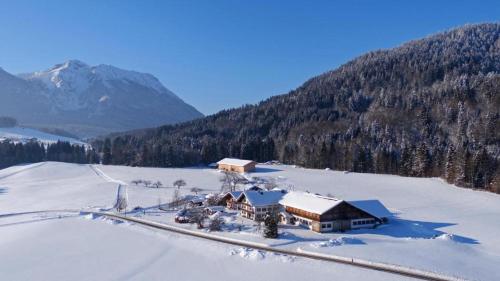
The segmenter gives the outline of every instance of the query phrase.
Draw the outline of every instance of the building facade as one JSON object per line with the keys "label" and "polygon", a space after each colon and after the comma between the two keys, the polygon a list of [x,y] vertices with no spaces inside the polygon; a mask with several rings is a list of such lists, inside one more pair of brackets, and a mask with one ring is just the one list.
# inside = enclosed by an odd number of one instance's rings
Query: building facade
{"label": "building facade", "polygon": [[220,205],[222,205],[226,206],[226,208],[233,210],[240,210],[241,206],[241,203],[238,203],[237,200],[239,196],[244,192],[240,191],[234,191],[232,192],[228,192],[222,197],[220,201]]}
{"label": "building facade", "polygon": [[279,201],[285,193],[281,191],[244,191],[241,195],[236,202],[240,204],[241,216],[252,220],[259,221],[263,221],[267,213],[269,213],[274,216],[278,217],[281,209],[281,204],[280,206]]}
{"label": "building facade", "polygon": [[231,158],[225,158],[217,162],[217,167],[219,170],[231,172],[244,173],[249,172],[254,170],[257,163],[251,160],[247,160]]}
{"label": "building facade", "polygon": [[360,228],[370,228],[382,223],[383,219],[346,201],[334,198],[326,197],[314,194],[302,192],[289,192],[280,200],[280,204],[284,207],[285,214],[280,215],[280,222],[288,224],[297,224],[305,226],[316,232],[324,232],[341,231]]}

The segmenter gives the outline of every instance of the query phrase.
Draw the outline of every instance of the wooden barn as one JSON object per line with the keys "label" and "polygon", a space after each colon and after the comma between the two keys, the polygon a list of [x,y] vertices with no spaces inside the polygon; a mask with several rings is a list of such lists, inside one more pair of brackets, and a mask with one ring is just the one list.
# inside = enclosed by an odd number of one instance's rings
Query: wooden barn
{"label": "wooden barn", "polygon": [[217,162],[217,168],[220,170],[231,172],[235,172],[242,173],[249,172],[254,170],[257,163],[251,160],[247,160],[231,158],[225,158]]}
{"label": "wooden barn", "polygon": [[341,231],[359,228],[373,227],[386,221],[387,217],[390,216],[390,212],[377,200],[354,201],[346,201],[335,198],[326,197],[314,194],[303,192],[288,192],[279,202],[283,207],[285,213],[280,214],[280,219],[282,223],[304,225],[316,232],[322,232]]}

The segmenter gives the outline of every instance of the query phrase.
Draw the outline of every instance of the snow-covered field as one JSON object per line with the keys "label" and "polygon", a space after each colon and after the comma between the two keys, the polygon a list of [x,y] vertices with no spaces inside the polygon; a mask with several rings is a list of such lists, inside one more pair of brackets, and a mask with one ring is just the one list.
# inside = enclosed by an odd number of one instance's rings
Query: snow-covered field
{"label": "snow-covered field", "polygon": [[[280,240],[267,240],[260,237],[251,222],[238,219],[230,223],[246,225],[241,232],[234,229],[214,234],[265,243],[277,247],[295,250],[299,248],[308,251],[331,254],[399,265],[475,280],[500,280],[500,220],[500,195],[457,188],[449,185],[438,179],[420,179],[395,176],[349,173],[298,168],[282,165],[259,165],[253,176],[274,178],[280,186],[325,194],[329,193],[345,200],[380,199],[395,215],[389,224],[376,229],[350,231],[345,233],[317,234],[295,226],[280,227]],[[54,280],[227,280],[325,280],[341,278],[345,280],[405,280],[400,276],[343,265],[273,254],[179,235],[106,219],[79,215],[65,216],[52,214],[0,217],[0,272],[4,280],[30,280],[34,278]],[[187,195],[192,187],[202,188],[206,193],[220,190],[219,172],[206,168],[165,169],[112,166],[93,166],[49,162],[8,168],[0,171],[0,214],[38,210],[73,208],[80,209],[109,209],[114,202],[118,184],[140,179],[163,182],[164,188],[155,189],[128,184],[129,207],[139,206],[149,208],[142,218],[172,224],[173,213],[161,213],[155,208],[159,202],[165,203],[173,193],[172,182],[181,178],[188,183],[181,191]],[[194,229],[189,224],[181,226]]]}
{"label": "snow-covered field", "polygon": [[26,142],[32,139],[36,139],[36,140],[46,144],[54,143],[58,141],[62,141],[80,145],[85,145],[87,144],[76,139],[47,133],[34,129],[22,127],[16,127],[6,128],[0,127],[0,141],[7,139],[16,142]]}

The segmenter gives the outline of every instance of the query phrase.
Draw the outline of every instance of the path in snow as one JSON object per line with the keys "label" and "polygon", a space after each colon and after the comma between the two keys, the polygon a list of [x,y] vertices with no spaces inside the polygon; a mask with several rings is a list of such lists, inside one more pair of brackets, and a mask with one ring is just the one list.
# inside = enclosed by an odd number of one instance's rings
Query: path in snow
{"label": "path in snow", "polygon": [[95,174],[102,178],[107,182],[118,183],[116,184],[123,185],[127,185],[126,183],[120,180],[117,180],[112,178],[106,174],[101,170],[94,165],[89,165],[89,168],[95,172]]}
{"label": "path in snow", "polygon": [[46,164],[48,162],[41,162],[41,163],[30,165],[25,166],[27,167],[23,167],[16,171],[8,174],[6,175],[0,176],[0,180],[10,177],[23,172],[40,167]]}
{"label": "path in snow", "polygon": [[[303,250],[299,248],[295,251],[273,247],[265,244],[236,239],[186,229],[160,223],[108,212],[81,211],[79,210],[46,210],[30,212],[31,214],[40,213],[59,213],[63,212],[78,213],[85,215],[91,214],[95,216],[104,216],[113,219],[121,220],[139,224],[145,226],[168,231],[180,234],[209,240],[238,246],[251,248],[268,252],[301,257],[318,260],[344,264],[362,268],[391,273],[423,280],[440,281],[461,281],[466,280],[460,278],[443,275],[438,273],[430,272],[398,265],[374,262],[356,258],[322,254]],[[20,213],[0,214],[0,218],[9,217],[20,215],[26,215],[27,213]]]}

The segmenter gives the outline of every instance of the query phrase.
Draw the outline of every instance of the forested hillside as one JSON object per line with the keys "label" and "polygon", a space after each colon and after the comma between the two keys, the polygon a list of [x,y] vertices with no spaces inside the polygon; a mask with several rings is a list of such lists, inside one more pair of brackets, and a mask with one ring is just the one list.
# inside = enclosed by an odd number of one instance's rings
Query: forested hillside
{"label": "forested hillside", "polygon": [[182,166],[213,162],[223,157],[230,156],[261,161],[276,159],[284,163],[295,164],[307,167],[365,172],[384,173],[423,177],[440,176],[457,185],[500,192],[499,157],[500,130],[499,121],[500,99],[500,24],[482,24],[467,26],[408,43],[393,49],[372,52],[357,58],[336,69],[311,79],[295,90],[285,95],[276,96],[257,104],[223,111],[205,118],[177,125],[116,135],[95,143],[104,153],[104,163],[147,166]]}

